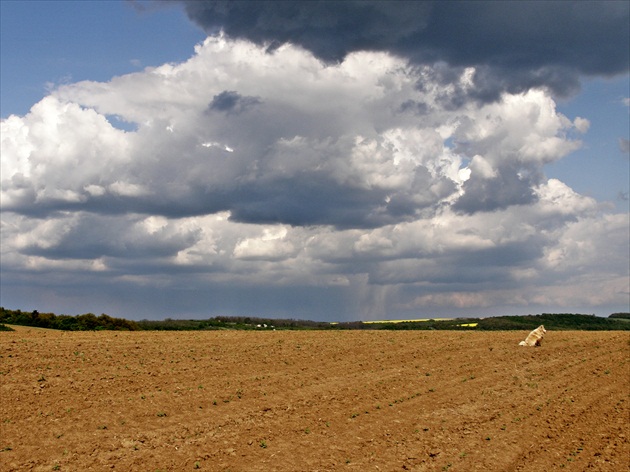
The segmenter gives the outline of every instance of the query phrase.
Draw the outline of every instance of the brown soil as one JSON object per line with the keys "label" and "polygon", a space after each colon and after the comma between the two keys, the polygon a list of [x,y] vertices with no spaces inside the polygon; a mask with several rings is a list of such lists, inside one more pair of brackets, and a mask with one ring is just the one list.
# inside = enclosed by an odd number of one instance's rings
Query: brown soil
{"label": "brown soil", "polygon": [[626,332],[547,332],[542,348],[519,347],[527,332],[256,331],[174,332],[63,332],[20,328],[17,332],[0,332],[0,469],[4,471],[30,470],[215,471],[392,471],[396,470],[503,471],[626,471],[630,469],[629,417],[630,407],[630,334]]}

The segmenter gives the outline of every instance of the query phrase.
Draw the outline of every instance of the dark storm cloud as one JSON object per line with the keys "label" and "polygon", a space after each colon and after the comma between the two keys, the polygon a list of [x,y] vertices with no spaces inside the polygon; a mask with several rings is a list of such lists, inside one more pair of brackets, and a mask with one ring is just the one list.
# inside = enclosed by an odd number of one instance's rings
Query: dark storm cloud
{"label": "dark storm cloud", "polygon": [[579,73],[575,69],[562,65],[549,65],[534,69],[528,69],[519,65],[509,66],[502,66],[485,64],[475,65],[474,82],[474,87],[470,87],[458,81],[465,70],[465,66],[450,66],[444,63],[438,63],[430,70],[423,71],[425,78],[417,82],[417,89],[423,92],[424,86],[423,81],[430,77],[430,83],[437,83],[444,86],[437,96],[438,103],[448,110],[456,110],[470,101],[485,103],[493,102],[499,99],[502,93],[518,94],[534,88],[547,87],[556,94],[563,97],[569,96],[579,91],[580,87]]}
{"label": "dark storm cloud", "polygon": [[411,219],[418,207],[410,205],[402,211],[393,205],[384,205],[386,192],[378,189],[367,190],[340,187],[325,178],[319,178],[314,175],[308,175],[296,180],[278,180],[264,184],[256,185],[236,195],[231,208],[231,220],[247,223],[265,224],[281,223],[296,226],[323,225],[332,225],[338,228],[372,228]]}
{"label": "dark storm cloud", "polygon": [[442,62],[453,68],[477,66],[474,98],[481,101],[495,100],[501,91],[517,92],[538,86],[547,86],[558,95],[568,95],[577,89],[580,75],[609,76],[627,72],[629,65],[629,2],[564,1],[531,2],[465,1],[341,1],[337,2],[315,1],[302,2],[272,1],[246,2],[183,0],[188,16],[211,35],[223,30],[230,37],[247,39],[273,49],[286,42],[297,44],[309,50],[325,62],[337,62],[353,51],[366,50],[388,51],[406,58],[416,64],[434,64]]}
{"label": "dark storm cloud", "polygon": [[61,234],[53,243],[40,240],[28,245],[22,250],[23,254],[42,256],[52,259],[91,259],[105,256],[129,259],[163,257],[172,256],[181,250],[188,247],[197,241],[199,234],[191,231],[178,231],[167,228],[162,228],[155,231],[148,231],[139,217],[117,218],[113,216],[102,217],[87,213],[79,213],[72,221],[49,219],[49,224],[60,230]]}
{"label": "dark storm cloud", "polygon": [[542,178],[539,172],[526,170],[515,166],[508,162],[498,166],[497,175],[490,178],[479,176],[474,173],[463,185],[464,193],[453,205],[453,209],[470,214],[481,211],[493,211],[507,208],[512,205],[527,205],[537,202],[537,197],[533,189],[539,184]]}
{"label": "dark storm cloud", "polygon": [[515,267],[532,267],[541,256],[543,249],[547,243],[542,235],[535,234],[516,242],[508,242],[481,249],[472,249],[464,247],[453,250],[446,254],[437,254],[425,259],[425,264],[419,264],[411,257],[400,259],[381,261],[377,264],[372,264],[369,269],[369,279],[371,283],[379,285],[396,284],[411,284],[420,282],[438,285],[445,284],[452,286],[454,290],[467,289],[484,284],[490,283],[494,286],[513,286],[517,284],[510,274]]}
{"label": "dark storm cloud", "polygon": [[[416,179],[413,189],[388,190],[376,188],[355,188],[341,185],[329,176],[316,172],[307,172],[292,178],[271,177],[248,181],[228,189],[218,185],[211,187],[198,182],[189,182],[185,193],[169,194],[162,192],[138,196],[121,196],[108,193],[98,196],[84,195],[85,199],[79,202],[52,200],[37,204],[35,190],[24,194],[24,198],[11,205],[5,205],[5,210],[37,218],[53,218],[61,212],[90,212],[108,217],[127,214],[158,215],[170,218],[180,218],[213,214],[224,211],[230,211],[230,221],[257,224],[288,224],[292,226],[330,225],[339,229],[356,228],[372,228],[412,220],[423,210],[436,208],[437,198],[446,196],[456,190],[454,182],[444,177],[440,179],[442,195],[436,195],[429,190],[430,177],[425,167],[415,169]],[[66,253],[74,252],[80,258],[86,257],[84,252],[93,252],[97,256],[118,254],[130,247],[126,242],[123,247],[102,247],[102,242],[124,231],[107,223],[101,228],[95,223],[86,223],[77,228],[54,248],[41,249],[38,245],[28,249],[29,254],[54,256],[51,251]],[[71,245],[74,239],[81,241],[99,240],[96,247],[88,247],[83,244]],[[169,248],[153,247],[149,240],[146,247],[158,253]]]}
{"label": "dark storm cloud", "polygon": [[416,115],[426,115],[430,110],[430,106],[423,102],[420,102],[410,99],[402,103],[400,107],[400,112],[412,113]]}
{"label": "dark storm cloud", "polygon": [[261,103],[260,98],[248,96],[243,96],[234,91],[224,91],[214,96],[212,101],[209,106],[209,111],[241,112],[254,105]]}

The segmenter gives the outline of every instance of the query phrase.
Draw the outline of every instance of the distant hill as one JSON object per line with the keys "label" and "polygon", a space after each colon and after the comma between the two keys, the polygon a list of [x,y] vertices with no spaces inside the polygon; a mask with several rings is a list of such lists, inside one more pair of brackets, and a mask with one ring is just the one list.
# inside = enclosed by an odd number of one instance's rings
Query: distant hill
{"label": "distant hill", "polygon": [[630,330],[630,313],[615,313],[606,318],[581,314],[545,314],[518,316],[502,316],[483,318],[471,318],[373,321],[365,322],[361,321],[333,323],[291,319],[279,319],[248,317],[228,317],[222,316],[201,320],[180,320],[176,319],[132,321],[120,318],[114,318],[104,314],[97,316],[90,313],[75,316],[14,310],[10,310],[0,307],[0,330],[7,328],[4,324],[74,331],[89,330],[171,330],[282,330],[483,330],[532,330],[542,324],[549,330]]}
{"label": "distant hill", "polygon": [[360,322],[348,323],[339,323],[340,328],[353,329],[378,329],[401,330],[480,330],[484,331],[497,330],[532,330],[543,324],[547,329],[558,330],[630,330],[630,323],[623,319],[598,317],[594,315],[574,314],[540,314],[538,315],[512,316],[502,316],[483,318],[465,318],[395,322],[364,323]]}
{"label": "distant hill", "polygon": [[505,316],[486,318],[479,321],[478,329],[491,330],[534,329],[540,325],[544,325],[546,329],[559,330],[630,330],[630,323],[613,318],[608,318],[598,317],[594,315],[570,314],[541,314],[539,315],[513,316]]}

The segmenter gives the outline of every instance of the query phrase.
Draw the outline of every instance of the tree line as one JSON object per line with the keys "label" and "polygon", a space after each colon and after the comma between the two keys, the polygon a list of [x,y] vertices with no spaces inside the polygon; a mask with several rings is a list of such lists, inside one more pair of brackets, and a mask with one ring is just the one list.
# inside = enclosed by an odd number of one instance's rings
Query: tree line
{"label": "tree line", "polygon": [[278,319],[241,316],[219,316],[203,320],[185,319],[146,320],[136,321],[113,317],[103,314],[97,316],[91,313],[74,316],[16,310],[11,310],[0,307],[0,330],[6,329],[6,325],[16,325],[72,331],[103,330],[121,330],[128,331],[151,330],[185,331],[198,330],[270,330],[274,329],[287,330],[484,330],[532,330],[543,323],[547,329],[556,330],[630,330],[630,313],[613,313],[608,318],[581,314],[547,314],[516,316],[502,316],[483,318],[460,318],[419,321],[368,323],[360,321],[333,323],[294,319]]}
{"label": "tree line", "polygon": [[10,310],[0,307],[0,324],[5,325],[14,325],[73,331],[106,330],[115,330],[134,331],[140,329],[136,322],[120,318],[116,318],[103,314],[97,316],[91,313],[88,313],[75,316],[67,315],[58,315],[51,313],[41,313],[36,310],[30,312],[18,310]]}

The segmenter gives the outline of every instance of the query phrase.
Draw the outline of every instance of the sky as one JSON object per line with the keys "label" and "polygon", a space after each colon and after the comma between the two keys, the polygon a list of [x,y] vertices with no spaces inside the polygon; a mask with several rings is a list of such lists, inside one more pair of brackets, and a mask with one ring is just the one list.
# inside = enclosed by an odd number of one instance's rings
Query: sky
{"label": "sky", "polygon": [[132,319],[195,318],[235,315],[338,321],[575,312],[600,315],[630,311],[629,110],[630,2],[263,2],[165,1],[105,2],[1,1],[0,5],[1,223],[0,304],[6,308],[70,314],[101,313]]}

